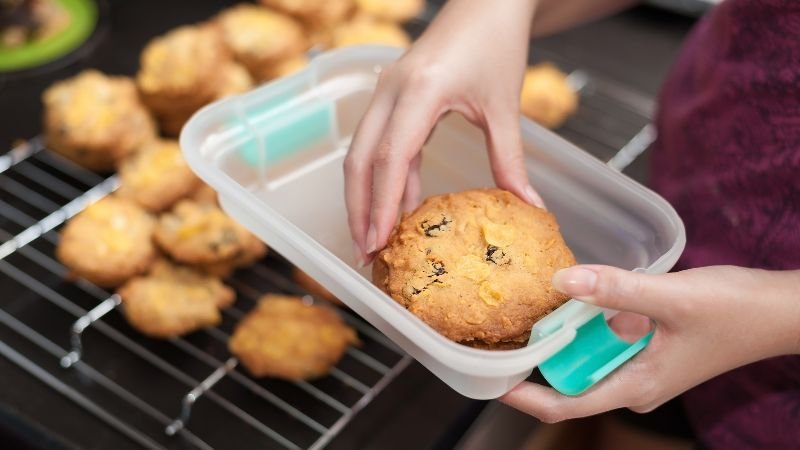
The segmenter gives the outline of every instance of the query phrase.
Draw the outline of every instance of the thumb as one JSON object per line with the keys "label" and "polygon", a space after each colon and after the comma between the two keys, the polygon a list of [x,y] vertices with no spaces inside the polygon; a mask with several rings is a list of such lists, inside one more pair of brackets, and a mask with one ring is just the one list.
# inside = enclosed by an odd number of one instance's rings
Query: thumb
{"label": "thumb", "polygon": [[608,266],[594,265],[579,265],[557,271],[552,280],[553,286],[558,290],[579,300],[602,307],[641,314],[657,320],[666,316],[670,310],[670,304],[677,294],[675,285],[667,280],[668,275],[657,275],[638,273]]}

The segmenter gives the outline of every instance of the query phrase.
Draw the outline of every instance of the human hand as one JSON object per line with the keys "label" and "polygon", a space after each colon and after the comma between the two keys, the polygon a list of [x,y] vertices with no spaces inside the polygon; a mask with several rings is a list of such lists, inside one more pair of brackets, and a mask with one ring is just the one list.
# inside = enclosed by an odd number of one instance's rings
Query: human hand
{"label": "human hand", "polygon": [[499,399],[505,403],[548,423],[592,415],[625,406],[636,412],[647,412],[703,381],[740,366],[773,356],[800,353],[800,271],[768,271],[728,266],[714,266],[661,275],[640,274],[605,266],[577,266],[557,272],[552,282],[557,289],[585,302],[622,311],[613,320],[624,322],[626,331],[637,327],[631,313],[643,314],[655,321],[656,327],[650,344],[634,358],[584,394],[572,397],[562,395],[551,388],[527,382],[522,383]]}
{"label": "human hand", "polygon": [[529,184],[524,164],[519,126],[519,97],[526,61],[531,18],[534,6],[534,0],[504,2],[503,6],[482,0],[450,0],[428,30],[402,58],[382,71],[374,96],[356,131],[344,165],[348,220],[359,265],[363,265],[385,244],[397,218],[398,208],[412,210],[420,202],[420,151],[435,124],[442,115],[450,111],[458,112],[484,131],[495,181],[497,185],[538,206],[543,206],[542,200]]}

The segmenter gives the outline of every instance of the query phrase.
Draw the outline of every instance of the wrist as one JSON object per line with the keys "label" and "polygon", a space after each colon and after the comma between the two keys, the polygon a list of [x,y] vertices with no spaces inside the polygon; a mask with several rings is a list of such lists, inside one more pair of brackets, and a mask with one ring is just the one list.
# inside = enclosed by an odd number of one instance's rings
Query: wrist
{"label": "wrist", "polygon": [[773,310],[772,319],[775,325],[772,329],[775,339],[774,355],[800,354],[800,269],[791,271],[774,271],[766,272],[769,278],[764,283],[766,295],[762,298],[769,303],[765,305]]}

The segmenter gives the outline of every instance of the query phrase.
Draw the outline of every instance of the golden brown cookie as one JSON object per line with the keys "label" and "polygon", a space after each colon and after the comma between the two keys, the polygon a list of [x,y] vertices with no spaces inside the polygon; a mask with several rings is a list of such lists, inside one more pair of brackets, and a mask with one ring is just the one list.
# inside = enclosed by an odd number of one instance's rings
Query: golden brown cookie
{"label": "golden brown cookie", "polygon": [[304,68],[308,63],[308,58],[304,53],[296,56],[285,59],[269,67],[265,70],[257,74],[260,81],[266,81],[279,78],[290,75]]}
{"label": "golden brown cookie", "polygon": [[348,346],[359,343],[356,333],[352,328],[348,327],[336,313],[322,306],[305,305],[300,298],[269,294],[261,298],[256,308],[245,317],[236,328],[229,342],[229,350],[239,358],[250,373],[257,377],[274,377],[293,380],[311,379],[323,376],[340,360]]}
{"label": "golden brown cookie", "polygon": [[228,63],[221,69],[222,73],[222,79],[215,96],[215,100],[223,98],[232,95],[243,93],[248,91],[254,87],[254,81],[250,74],[245,67],[235,62]]}
{"label": "golden brown cookie", "polygon": [[302,18],[311,17],[321,9],[326,5],[324,4],[332,0],[259,0],[259,3],[264,6],[274,9],[298,18]]}
{"label": "golden brown cookie", "polygon": [[119,171],[120,181],[119,196],[132,199],[148,211],[157,212],[170,208],[178,201],[192,194],[198,189],[200,181],[194,174],[183,158],[178,142],[173,140],[157,140],[144,147],[137,153],[123,162]]}
{"label": "golden brown cookie", "polygon": [[[220,77],[214,91],[213,97],[208,101],[215,101],[228,96],[243,93],[253,88],[254,84],[253,78],[247,70],[241,65],[233,61],[228,61],[219,68]],[[170,110],[166,110],[161,113],[158,118],[159,127],[164,135],[172,137],[178,137],[183,127],[186,123],[196,111],[195,109],[183,109],[177,108]]]}
{"label": "golden brown cookie", "polygon": [[412,213],[403,218],[393,232],[385,249],[379,252],[373,265],[373,282],[398,302],[446,337],[454,341],[482,346],[513,342],[521,343],[535,322],[569,299],[551,286],[551,278],[556,271],[575,264],[574,257],[562,238],[555,217],[545,210],[527,204],[509,192],[496,189],[484,189],[430,197]]}
{"label": "golden brown cookie", "polygon": [[191,114],[201,107],[217,98],[219,87],[223,82],[225,71],[219,69],[231,63],[231,56],[224,44],[216,26],[207,24],[203,25],[179,27],[149,42],[140,56],[140,68],[136,78],[137,85],[144,101],[161,123],[162,117],[187,119]]}
{"label": "golden brown cookie", "polygon": [[531,119],[549,128],[556,128],[563,124],[578,108],[578,94],[568,83],[566,74],[562,72],[555,66],[549,63],[542,63],[528,68],[525,74],[521,95],[520,106],[522,113]]}
{"label": "golden brown cookie", "polygon": [[165,338],[179,336],[198,329],[217,325],[221,320],[220,309],[231,305],[235,298],[235,292],[215,277],[203,274],[190,268],[172,264],[162,259],[156,263],[149,274],[131,279],[117,290],[123,301],[122,305],[124,314],[129,323],[144,334],[154,337]]}
{"label": "golden brown cookie", "polygon": [[75,162],[91,170],[106,171],[113,170],[121,160],[147,142],[155,138],[155,125],[150,115],[140,100],[134,82],[127,77],[107,76],[95,70],[86,70],[72,78],[55,83],[45,91],[42,97],[44,105],[44,127],[48,147]]}
{"label": "golden brown cookie", "polygon": [[190,199],[202,204],[209,204],[219,206],[217,195],[216,191],[211,187],[205,183],[201,181],[194,191],[194,192],[189,195]]}
{"label": "golden brown cookie", "polygon": [[150,267],[157,253],[151,241],[155,223],[154,218],[132,201],[112,196],[103,199],[87,208],[69,221],[61,231],[59,244],[56,250],[56,257],[70,270],[72,275],[82,277],[102,287],[114,287],[132,277],[143,273]]}
{"label": "golden brown cookie", "polygon": [[216,21],[219,25],[225,42],[239,62],[245,66],[257,79],[262,79],[262,74],[269,70],[272,66],[285,59],[302,54],[308,45],[304,37],[302,26],[292,18],[272,10],[255,5],[242,4],[228,9],[220,13]]}
{"label": "golden brown cookie", "polygon": [[296,283],[311,294],[338,306],[345,306],[345,304],[318,282],[306,273],[295,266],[293,269],[293,277]]}
{"label": "golden brown cookie", "polygon": [[355,10],[355,0],[327,0],[320,5],[315,11],[309,13],[302,17],[304,23],[312,24],[316,27],[331,27],[344,21],[350,17]]}
{"label": "golden brown cookie", "polygon": [[405,22],[417,16],[424,10],[425,4],[424,0],[356,0],[359,10],[370,16],[380,20],[395,22]]}
{"label": "golden brown cookie", "polygon": [[373,44],[379,44],[404,48],[410,46],[411,40],[407,33],[400,27],[394,23],[360,19],[351,21],[336,28],[333,33],[333,47],[338,48],[354,45]]}
{"label": "golden brown cookie", "polygon": [[240,252],[231,258],[217,262],[201,264],[193,266],[205,273],[220,277],[228,277],[237,269],[250,266],[268,254],[268,247],[258,238],[254,235],[248,233],[242,244]]}
{"label": "golden brown cookie", "polygon": [[156,243],[169,255],[174,259],[185,264],[210,264],[226,262],[241,256],[249,245],[256,240],[250,232],[236,222],[215,205],[198,203],[190,200],[182,200],[169,212],[162,214],[158,222],[154,235]]}

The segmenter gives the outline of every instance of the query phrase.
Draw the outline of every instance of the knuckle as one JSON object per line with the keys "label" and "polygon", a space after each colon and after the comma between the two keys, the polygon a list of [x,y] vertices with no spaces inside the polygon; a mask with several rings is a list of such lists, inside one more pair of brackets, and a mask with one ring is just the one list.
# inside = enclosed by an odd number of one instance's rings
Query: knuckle
{"label": "knuckle", "polygon": [[651,404],[645,404],[643,405],[638,405],[629,407],[628,409],[634,412],[639,414],[643,414],[651,412],[656,408],[656,406]]}
{"label": "knuckle", "polygon": [[427,91],[436,88],[443,77],[442,70],[435,66],[430,66],[428,67],[417,67],[410,71],[406,76],[408,89],[412,89],[417,92],[422,91]]}

